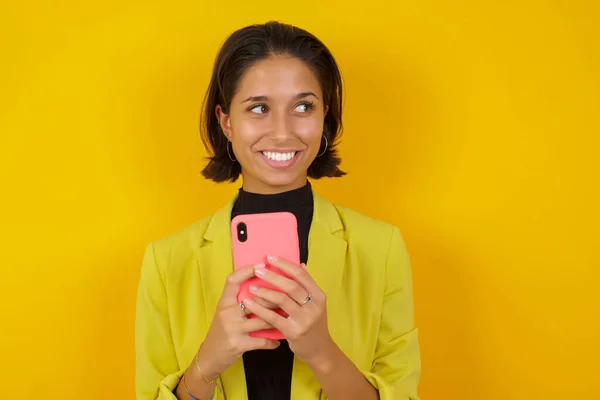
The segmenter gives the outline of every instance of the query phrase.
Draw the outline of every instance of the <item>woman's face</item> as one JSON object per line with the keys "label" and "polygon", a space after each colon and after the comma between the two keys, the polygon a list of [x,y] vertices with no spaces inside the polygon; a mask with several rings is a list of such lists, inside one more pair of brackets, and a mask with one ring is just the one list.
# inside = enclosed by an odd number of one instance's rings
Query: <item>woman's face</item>
{"label": "woman's face", "polygon": [[248,69],[242,77],[231,102],[229,114],[224,114],[218,105],[216,111],[223,131],[230,140],[235,157],[241,165],[244,190],[256,193],[277,193],[302,187],[306,182],[308,168],[318,153],[321,145],[325,112],[322,93],[319,82],[307,65],[299,59],[288,56],[274,56],[258,62]]}

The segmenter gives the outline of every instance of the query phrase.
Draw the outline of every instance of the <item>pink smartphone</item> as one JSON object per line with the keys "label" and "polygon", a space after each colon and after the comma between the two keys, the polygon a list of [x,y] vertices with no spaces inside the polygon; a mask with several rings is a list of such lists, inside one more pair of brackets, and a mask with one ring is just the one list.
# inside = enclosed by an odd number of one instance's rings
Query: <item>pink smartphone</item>
{"label": "pink smartphone", "polygon": [[[298,265],[300,264],[300,253],[296,218],[293,213],[285,212],[267,213],[240,215],[233,218],[231,224],[233,265],[236,270],[251,264],[264,263],[267,269],[287,277],[285,273],[269,264],[266,257],[272,255],[285,258]],[[282,290],[254,276],[242,284],[239,291],[237,300],[241,303],[245,298],[252,298],[256,296],[250,292],[249,287],[252,285],[265,287],[282,292]],[[262,337],[274,340],[284,339],[283,334],[278,330],[274,328],[252,332],[249,335],[255,337]],[[281,309],[274,309],[278,314],[287,317],[286,313]],[[249,314],[247,318],[256,318],[254,314]]]}

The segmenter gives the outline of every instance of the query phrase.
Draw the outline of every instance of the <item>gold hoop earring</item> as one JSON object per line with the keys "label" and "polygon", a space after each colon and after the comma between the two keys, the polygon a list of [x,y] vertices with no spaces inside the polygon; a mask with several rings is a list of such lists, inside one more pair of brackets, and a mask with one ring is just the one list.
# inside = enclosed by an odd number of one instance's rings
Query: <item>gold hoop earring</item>
{"label": "gold hoop earring", "polygon": [[325,140],[325,147],[323,151],[315,157],[321,157],[327,150],[328,146],[328,142],[327,137],[323,134],[322,138],[326,139]]}
{"label": "gold hoop earring", "polygon": [[229,158],[232,162],[236,162],[238,160],[233,156],[231,155],[233,152],[232,148],[230,152],[230,148],[231,142],[229,139],[227,140],[226,149]]}

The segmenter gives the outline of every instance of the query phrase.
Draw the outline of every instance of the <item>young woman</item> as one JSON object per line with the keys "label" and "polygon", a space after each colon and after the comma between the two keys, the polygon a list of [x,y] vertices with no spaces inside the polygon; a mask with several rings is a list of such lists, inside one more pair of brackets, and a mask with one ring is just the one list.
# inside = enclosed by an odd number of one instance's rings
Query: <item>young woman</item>
{"label": "young woman", "polygon": [[[420,369],[420,354],[413,314],[411,270],[402,237],[397,227],[332,204],[314,193],[307,178],[343,177],[336,147],[342,125],[342,88],[339,68],[327,47],[312,34],[293,26],[273,22],[241,28],[230,36],[218,54],[204,106],[203,139],[211,157],[202,174],[216,182],[244,180],[238,194],[223,208],[183,230],[149,244],[143,262],[137,301],[136,334],[136,391],[138,400],[165,399],[339,400],[416,400]],[[291,280],[265,269],[263,265],[251,265],[233,272],[229,221],[238,214],[291,211],[298,220],[301,267],[275,255],[268,261],[291,276]],[[254,300],[238,304],[236,298],[241,283],[255,276],[280,288],[283,292],[257,288]],[[284,334],[287,340],[275,341],[248,336],[248,332],[275,327]],[[272,310],[281,307],[289,315],[286,319]],[[258,318],[248,319],[245,314],[254,313]]]}

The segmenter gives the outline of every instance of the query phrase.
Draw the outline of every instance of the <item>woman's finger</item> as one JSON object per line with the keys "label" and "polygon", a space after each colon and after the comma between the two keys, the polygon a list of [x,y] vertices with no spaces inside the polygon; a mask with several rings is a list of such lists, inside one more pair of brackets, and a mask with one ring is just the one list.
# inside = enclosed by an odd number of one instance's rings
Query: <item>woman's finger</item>
{"label": "woman's finger", "polygon": [[[299,304],[309,295],[309,291],[296,281],[264,268],[260,267],[255,269],[256,276],[280,289],[291,297],[295,302]],[[271,302],[276,302],[270,298],[260,296],[263,298]],[[281,306],[279,303],[274,303],[277,304]]]}
{"label": "woman's finger", "polygon": [[275,312],[264,307],[250,299],[245,299],[244,304],[250,313],[254,314],[266,322],[273,327],[281,331],[285,335],[289,322],[287,319],[281,316]]}
{"label": "woman's finger", "polygon": [[252,299],[264,307],[270,309],[275,309],[279,307],[278,305],[270,302],[264,299],[258,297],[254,297],[256,298]]}
{"label": "woman's finger", "polygon": [[235,271],[228,276],[225,285],[222,296],[220,300],[221,306],[224,307],[230,306],[238,303],[237,298],[240,287],[242,283],[251,278],[255,276],[254,269],[255,265],[249,265]]}
{"label": "woman's finger", "polygon": [[249,318],[241,323],[241,327],[242,333],[248,333],[257,331],[265,329],[270,329],[274,327],[260,318]]}
{"label": "woman's finger", "polygon": [[244,338],[242,346],[242,350],[243,352],[262,349],[267,350],[271,350],[276,348],[280,345],[279,341],[262,338],[248,336]]}
{"label": "woman's finger", "polygon": [[320,293],[320,289],[308,272],[306,268],[301,267],[284,258],[270,255],[267,258],[270,264],[283,272],[309,292],[312,296]]}
{"label": "woman's finger", "polygon": [[258,299],[264,299],[269,302],[275,304],[289,315],[296,318],[301,310],[298,302],[293,299],[287,294],[276,291],[263,287],[251,286],[250,289],[257,297],[254,298],[255,302]]}

